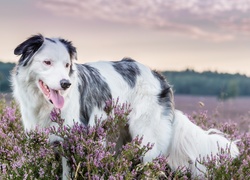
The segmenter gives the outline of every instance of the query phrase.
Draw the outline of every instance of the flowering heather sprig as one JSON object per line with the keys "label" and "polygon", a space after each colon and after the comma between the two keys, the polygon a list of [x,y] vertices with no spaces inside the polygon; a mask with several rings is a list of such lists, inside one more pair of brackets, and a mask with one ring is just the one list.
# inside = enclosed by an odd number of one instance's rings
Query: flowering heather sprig
{"label": "flowering heather sprig", "polygon": [[206,176],[209,179],[250,179],[250,133],[241,133],[238,128],[237,124],[229,121],[224,123],[218,122],[212,119],[208,118],[209,117],[203,113],[205,112],[195,113],[190,117],[193,122],[198,124],[205,129],[214,128],[218,129],[226,135],[230,140],[235,140],[237,144],[240,151],[239,157],[235,158],[230,157],[228,153],[229,149],[222,150],[217,156],[215,155],[208,156],[207,158],[199,161],[201,164],[205,165],[208,170]]}
{"label": "flowering heather sprig", "polygon": [[237,143],[240,151],[240,156],[235,161],[237,169],[238,167],[236,177],[239,179],[250,179],[250,133],[248,132],[249,133],[245,133],[238,136],[238,140],[239,139],[241,140]]}
{"label": "flowering heather sprig", "polygon": [[237,139],[237,136],[240,134],[237,123],[229,122],[231,121],[222,123],[217,121],[216,120],[209,117],[208,115],[208,111],[204,110],[206,111],[197,112],[193,112],[193,114],[188,116],[191,121],[203,129],[206,130],[213,128],[217,129],[226,134],[231,139]]}
{"label": "flowering heather sprig", "polygon": [[199,163],[203,165],[207,168],[207,172],[206,173],[204,172],[206,178],[209,179],[235,179],[237,174],[238,168],[236,165],[238,160],[237,158],[235,159],[230,156],[230,148],[228,147],[225,149],[221,149],[218,145],[218,149],[220,149],[220,152],[217,154],[212,154],[208,156],[205,158],[198,160],[198,164]]}
{"label": "flowering heather sprig", "polygon": [[193,114],[192,115],[188,115],[188,117],[190,120],[191,121],[200,127],[205,130],[207,130],[213,126],[213,122],[212,122],[210,118],[209,120],[208,111],[206,110],[202,110],[204,111],[197,112],[193,112]]}
{"label": "flowering heather sprig", "polygon": [[[129,117],[128,119],[129,114],[131,111],[130,105],[126,103],[122,104],[119,103],[119,98],[116,99],[118,100],[110,100],[106,102],[106,105],[104,109],[107,115],[107,119],[104,121],[102,121],[102,125],[101,125],[103,128],[107,133],[106,141],[111,142],[116,143],[120,135],[121,130],[127,128],[128,128],[128,123]],[[100,123],[100,120],[96,120],[99,121]]]}

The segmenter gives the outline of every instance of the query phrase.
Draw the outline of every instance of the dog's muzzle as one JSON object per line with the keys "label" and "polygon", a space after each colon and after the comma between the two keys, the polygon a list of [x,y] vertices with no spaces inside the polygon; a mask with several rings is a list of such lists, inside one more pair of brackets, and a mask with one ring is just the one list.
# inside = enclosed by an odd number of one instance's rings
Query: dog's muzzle
{"label": "dog's muzzle", "polygon": [[64,90],[68,89],[71,85],[70,81],[65,79],[62,79],[60,82],[60,84],[63,89]]}

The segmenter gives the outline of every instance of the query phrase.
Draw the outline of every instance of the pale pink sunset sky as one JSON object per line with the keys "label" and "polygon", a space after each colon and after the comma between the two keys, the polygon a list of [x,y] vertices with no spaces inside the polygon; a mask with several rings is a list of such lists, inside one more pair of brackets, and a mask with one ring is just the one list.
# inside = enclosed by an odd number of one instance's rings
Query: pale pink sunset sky
{"label": "pale pink sunset sky", "polygon": [[77,48],[78,52],[78,61],[81,63],[102,60],[118,60],[124,57],[130,57],[154,69],[163,70],[182,70],[187,68],[191,68],[199,71],[208,70],[223,72],[246,74],[250,76],[250,0],[35,0],[0,0],[0,61],[8,61],[15,62],[19,59],[13,53],[14,48],[20,43],[30,36],[35,34],[40,33],[48,37],[61,37],[72,41]]}

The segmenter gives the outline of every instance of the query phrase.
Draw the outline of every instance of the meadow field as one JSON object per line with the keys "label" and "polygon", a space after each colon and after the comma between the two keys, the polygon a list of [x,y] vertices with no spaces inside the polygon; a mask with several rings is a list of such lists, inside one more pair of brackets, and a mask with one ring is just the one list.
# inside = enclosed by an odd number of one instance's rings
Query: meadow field
{"label": "meadow field", "polygon": [[[202,159],[197,159],[197,163],[206,167],[207,171],[202,173],[202,177],[193,177],[188,168],[180,167],[175,171],[172,171],[168,165],[168,161],[166,157],[162,156],[157,157],[151,162],[145,164],[141,161],[146,152],[153,148],[153,144],[149,144],[145,146],[141,146],[143,137],[137,137],[123,147],[117,155],[115,149],[120,127],[125,126],[131,109],[125,104],[119,104],[114,101],[107,103],[105,110],[108,116],[108,118],[102,122],[98,121],[95,127],[89,127],[79,124],[75,124],[72,128],[62,125],[64,121],[56,111],[51,112],[50,116],[51,120],[59,125],[59,128],[51,128],[34,131],[27,133],[23,130],[20,112],[16,104],[12,102],[11,94],[0,95],[7,100],[0,100],[0,179],[22,180],[41,179],[60,179],[62,174],[61,155],[68,160],[72,173],[69,178],[76,180],[89,179],[87,180],[97,179],[118,180],[128,179],[154,179],[165,180],[169,179],[182,180],[193,179],[198,180],[202,179],[212,180],[216,179],[231,180],[243,180],[250,179],[250,136],[249,127],[250,115],[249,111],[250,97],[241,97],[224,101],[219,101],[216,97],[208,96],[175,96],[176,108],[181,110],[189,116],[190,120],[205,130],[212,128],[218,129],[222,132],[226,133],[229,139],[236,140],[240,153],[236,159],[229,156],[227,149],[221,150],[216,156],[212,155]],[[64,141],[53,143],[48,142],[50,134],[53,134],[64,139]],[[103,139],[108,139],[110,142],[103,146]]]}
{"label": "meadow field", "polygon": [[182,111],[186,114],[190,115],[194,113],[205,111],[207,111],[209,118],[216,120],[214,121],[227,122],[234,122],[238,124],[238,127],[241,132],[248,132],[250,129],[250,98],[249,96],[245,97],[239,97],[231,99],[224,101],[219,100],[217,97],[213,96],[200,96],[180,95],[176,95],[175,98],[175,104],[176,108]]}

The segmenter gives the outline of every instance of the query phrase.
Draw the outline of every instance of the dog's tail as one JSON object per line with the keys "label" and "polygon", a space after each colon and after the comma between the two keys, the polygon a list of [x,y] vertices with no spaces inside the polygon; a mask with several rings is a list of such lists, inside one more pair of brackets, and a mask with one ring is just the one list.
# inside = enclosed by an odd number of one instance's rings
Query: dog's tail
{"label": "dog's tail", "polygon": [[217,130],[213,129],[205,131],[196,125],[191,122],[183,113],[179,111],[175,111],[175,117],[173,125],[173,136],[172,141],[170,146],[169,157],[169,165],[175,170],[181,167],[186,167],[190,169],[193,175],[201,175],[206,172],[205,166],[201,165],[198,161],[211,156],[211,154],[215,156],[223,152],[230,154],[233,159],[239,155],[239,151],[237,145],[233,142],[224,137],[223,133]]}

